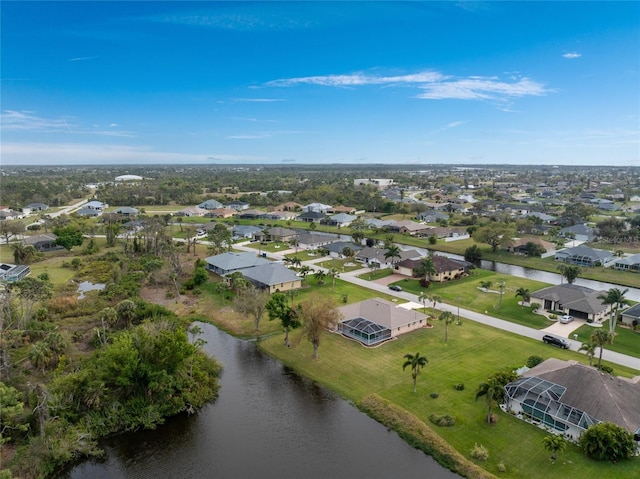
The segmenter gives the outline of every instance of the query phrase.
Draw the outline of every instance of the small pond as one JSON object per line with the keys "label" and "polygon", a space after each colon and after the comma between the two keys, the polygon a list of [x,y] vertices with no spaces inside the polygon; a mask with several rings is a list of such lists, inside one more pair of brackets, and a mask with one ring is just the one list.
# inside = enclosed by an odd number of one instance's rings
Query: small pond
{"label": "small pond", "polygon": [[88,281],[85,281],[78,284],[77,290],[79,294],[79,299],[85,298],[85,293],[89,291],[102,290],[106,287],[104,283],[92,283]]}

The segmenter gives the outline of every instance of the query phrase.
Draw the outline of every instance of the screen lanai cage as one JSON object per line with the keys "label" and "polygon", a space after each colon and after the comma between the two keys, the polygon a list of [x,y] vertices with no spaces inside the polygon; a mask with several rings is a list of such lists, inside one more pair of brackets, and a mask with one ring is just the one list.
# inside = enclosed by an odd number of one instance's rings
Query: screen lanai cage
{"label": "screen lanai cage", "polygon": [[363,318],[356,318],[338,323],[338,331],[342,334],[358,341],[368,346],[380,343],[387,340],[391,339],[391,331],[390,329]]}
{"label": "screen lanai cage", "polygon": [[582,432],[592,425],[600,422],[583,411],[563,403],[559,400],[567,389],[563,386],[535,377],[523,377],[509,384],[505,388],[506,409],[529,416],[533,420],[537,420],[542,424],[549,427],[574,439],[578,438]]}

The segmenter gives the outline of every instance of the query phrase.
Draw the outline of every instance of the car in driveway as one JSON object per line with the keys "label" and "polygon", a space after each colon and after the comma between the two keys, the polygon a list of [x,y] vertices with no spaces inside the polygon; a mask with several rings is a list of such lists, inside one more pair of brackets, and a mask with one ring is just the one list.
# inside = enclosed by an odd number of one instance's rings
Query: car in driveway
{"label": "car in driveway", "polygon": [[402,291],[402,287],[401,287],[397,285],[390,285],[389,288],[391,290],[399,292]]}
{"label": "car in driveway", "polygon": [[569,349],[569,345],[565,339],[550,335],[546,334],[547,335],[544,335],[542,339],[546,344],[550,344],[564,349]]}
{"label": "car in driveway", "polygon": [[559,322],[563,324],[567,324],[573,321],[574,319],[574,317],[570,315],[564,315],[559,318]]}

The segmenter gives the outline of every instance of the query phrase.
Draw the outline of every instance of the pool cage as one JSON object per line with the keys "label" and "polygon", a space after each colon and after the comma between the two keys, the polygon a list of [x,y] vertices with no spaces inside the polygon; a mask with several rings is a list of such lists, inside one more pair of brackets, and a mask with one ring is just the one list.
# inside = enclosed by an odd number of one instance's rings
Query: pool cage
{"label": "pool cage", "polygon": [[535,377],[523,377],[505,386],[505,398],[507,410],[519,412],[540,423],[562,433],[566,433],[573,436],[572,432],[578,436],[590,426],[600,422],[583,411],[563,403],[559,400],[567,389],[563,386]]}
{"label": "pool cage", "polygon": [[359,317],[340,322],[338,325],[338,331],[345,336],[356,340],[368,346],[374,345],[382,342],[391,339],[391,331],[390,329],[363,318]]}

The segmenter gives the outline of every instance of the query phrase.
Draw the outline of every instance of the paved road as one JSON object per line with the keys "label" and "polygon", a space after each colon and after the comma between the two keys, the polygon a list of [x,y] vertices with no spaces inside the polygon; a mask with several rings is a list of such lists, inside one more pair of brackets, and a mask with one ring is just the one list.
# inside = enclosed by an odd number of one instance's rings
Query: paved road
{"label": "paved road", "polygon": [[[550,331],[559,336],[564,336],[563,331],[555,330],[559,327],[553,325],[545,330],[539,330],[496,318],[485,314],[479,313],[445,303],[438,303],[437,308],[443,311],[450,311],[457,316],[459,311],[460,317],[534,339],[541,340],[543,335]],[[366,268],[359,270],[341,273],[339,278],[357,285],[415,303],[420,303],[417,295],[405,291],[397,292],[389,290],[387,285],[360,279],[356,276],[370,270]],[[605,349],[602,358],[608,361],[635,369],[640,371],[640,359]],[[326,256],[303,262],[303,264],[312,265],[317,269],[324,269],[314,264],[327,260]],[[287,254],[294,252],[294,250],[287,250],[269,254],[271,258],[282,259]],[[569,338],[567,340],[571,350],[577,351],[582,343]],[[573,331],[579,323],[560,326],[567,326],[564,331]],[[237,244],[233,247],[247,251],[256,251],[252,248],[246,248],[241,244]]]}

